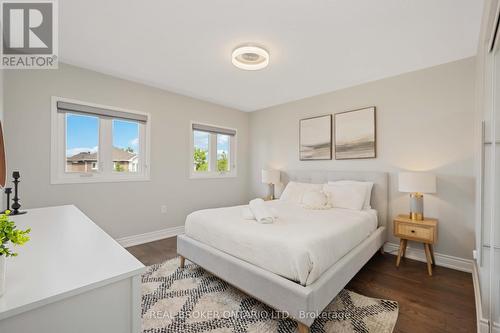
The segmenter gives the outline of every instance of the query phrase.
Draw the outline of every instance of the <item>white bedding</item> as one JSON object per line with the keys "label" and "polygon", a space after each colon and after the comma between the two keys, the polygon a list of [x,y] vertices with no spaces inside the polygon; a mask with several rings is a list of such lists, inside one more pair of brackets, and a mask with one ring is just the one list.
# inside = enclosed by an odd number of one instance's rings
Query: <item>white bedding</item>
{"label": "white bedding", "polygon": [[377,215],[375,210],[356,211],[345,209],[311,210],[303,208],[298,204],[276,200],[264,203],[277,212],[278,219],[273,224],[262,224],[252,220],[243,219],[242,212],[244,206],[240,206],[203,210],[194,212],[187,217],[185,228],[186,235],[201,242],[274,273],[305,285],[311,284],[324,272],[377,229]]}

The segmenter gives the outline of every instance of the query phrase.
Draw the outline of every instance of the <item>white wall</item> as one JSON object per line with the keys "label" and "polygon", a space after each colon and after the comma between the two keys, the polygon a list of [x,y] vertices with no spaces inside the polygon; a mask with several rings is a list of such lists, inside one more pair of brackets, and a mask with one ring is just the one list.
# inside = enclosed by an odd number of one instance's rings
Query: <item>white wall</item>
{"label": "white wall", "polygon": [[[145,86],[69,65],[61,64],[58,70],[13,70],[5,73],[5,127],[6,147],[9,175],[13,169],[21,171],[20,197],[25,208],[70,204],[75,204],[107,232],[117,238],[183,225],[186,215],[192,211],[208,207],[239,204],[247,199],[248,114],[239,111]],[[50,185],[50,104],[52,95],[149,112],[152,116],[151,169],[151,182],[135,182],[84,184]],[[238,132],[238,177],[230,179],[193,180],[188,179],[190,124],[192,120],[236,128]],[[167,205],[167,214],[161,214],[160,207],[163,203]]]}
{"label": "white wall", "polygon": [[[307,169],[312,170],[378,170],[390,172],[390,216],[408,212],[408,196],[397,191],[397,174],[400,169],[428,171],[438,174],[438,194],[425,196],[425,215],[440,218],[439,241],[436,247],[436,252],[464,258],[471,258],[474,245],[474,206],[475,198],[473,165],[474,77],[474,58],[463,60],[386,79],[254,112],[250,114],[250,171],[251,196],[264,195],[267,188],[260,183],[260,169],[267,167],[289,170]],[[365,160],[298,161],[298,128],[300,119],[316,115],[329,114],[360,108],[367,106],[377,106],[377,158]],[[392,236],[392,221],[388,229],[390,242],[398,241]]]}

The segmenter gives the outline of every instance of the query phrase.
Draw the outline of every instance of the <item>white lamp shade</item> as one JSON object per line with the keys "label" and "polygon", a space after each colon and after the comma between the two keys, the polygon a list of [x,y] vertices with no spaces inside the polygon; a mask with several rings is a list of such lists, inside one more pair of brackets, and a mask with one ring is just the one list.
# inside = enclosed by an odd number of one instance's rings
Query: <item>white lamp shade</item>
{"label": "white lamp shade", "polygon": [[436,176],[432,174],[427,173],[413,172],[399,172],[399,192],[416,193],[414,192],[423,193],[436,193]]}
{"label": "white lamp shade", "polygon": [[262,172],[262,183],[269,184],[279,184],[280,182],[280,171],[278,170],[267,170],[263,169]]}

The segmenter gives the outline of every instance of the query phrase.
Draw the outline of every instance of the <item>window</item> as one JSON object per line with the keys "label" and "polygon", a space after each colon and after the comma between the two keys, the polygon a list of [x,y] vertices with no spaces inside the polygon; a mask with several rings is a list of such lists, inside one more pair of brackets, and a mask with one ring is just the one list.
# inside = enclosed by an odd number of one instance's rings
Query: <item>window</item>
{"label": "window", "polygon": [[149,138],[150,118],[148,114],[105,106],[101,106],[57,97],[53,97],[52,108],[52,119],[51,180],[52,184],[67,183],[98,182],[140,180],[149,180]]}
{"label": "window", "polygon": [[230,137],[229,135],[221,134],[216,134],[217,138],[217,171],[220,172],[228,172],[230,171],[229,162],[229,156],[230,148],[229,150],[230,141]]}
{"label": "window", "polygon": [[88,173],[98,171],[97,162],[99,142],[99,119],[98,117],[66,113],[66,149],[65,153],[66,158],[65,171],[68,173]]}
{"label": "window", "polygon": [[236,177],[236,130],[227,128],[224,128],[206,124],[192,123],[191,128],[191,145],[190,174],[191,178],[209,178],[232,177]]}
{"label": "window", "polygon": [[139,141],[140,132],[139,127],[140,126],[138,122],[120,120],[114,119],[112,122],[113,144],[113,152],[112,156],[114,165],[112,169],[116,172],[131,172],[135,173],[138,172]]}
{"label": "window", "polygon": [[209,163],[210,163],[209,159],[210,133],[194,130],[193,133],[194,138],[193,169],[196,172],[209,172]]}

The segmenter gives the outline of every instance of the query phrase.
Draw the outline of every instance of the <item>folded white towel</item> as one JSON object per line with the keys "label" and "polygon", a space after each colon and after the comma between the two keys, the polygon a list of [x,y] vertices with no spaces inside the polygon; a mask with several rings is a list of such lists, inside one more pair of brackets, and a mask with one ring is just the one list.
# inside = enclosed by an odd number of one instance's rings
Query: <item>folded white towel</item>
{"label": "folded white towel", "polygon": [[[249,206],[244,206],[242,209],[242,218],[248,220],[256,220],[255,216],[254,215],[250,209]],[[278,213],[276,209],[272,208],[269,209],[269,210],[274,218],[277,219],[278,217]]]}
{"label": "folded white towel", "polygon": [[258,198],[258,199],[251,200],[249,203],[249,207],[257,222],[266,224],[269,223],[273,223],[275,219],[271,211],[267,209],[262,199]]}

